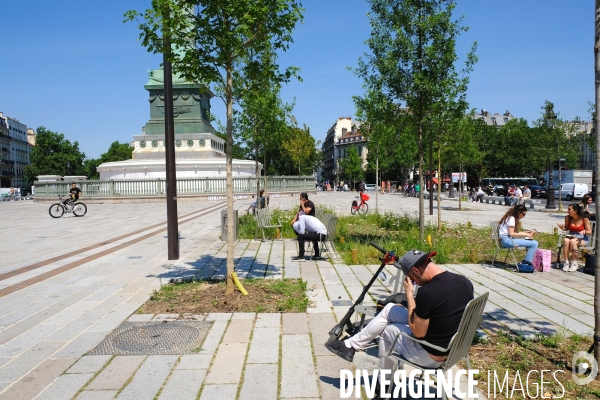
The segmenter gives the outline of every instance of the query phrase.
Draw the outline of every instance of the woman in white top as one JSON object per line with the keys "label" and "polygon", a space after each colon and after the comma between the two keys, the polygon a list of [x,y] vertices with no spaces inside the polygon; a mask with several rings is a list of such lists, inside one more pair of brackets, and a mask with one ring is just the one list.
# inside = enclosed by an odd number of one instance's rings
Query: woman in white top
{"label": "woman in white top", "polygon": [[507,213],[499,220],[499,235],[501,239],[501,243],[504,248],[521,247],[527,248],[527,253],[524,259],[532,263],[535,252],[538,247],[538,242],[532,239],[536,232],[531,230],[527,231],[521,231],[521,219],[527,214],[527,208],[523,205],[516,205],[507,211]]}

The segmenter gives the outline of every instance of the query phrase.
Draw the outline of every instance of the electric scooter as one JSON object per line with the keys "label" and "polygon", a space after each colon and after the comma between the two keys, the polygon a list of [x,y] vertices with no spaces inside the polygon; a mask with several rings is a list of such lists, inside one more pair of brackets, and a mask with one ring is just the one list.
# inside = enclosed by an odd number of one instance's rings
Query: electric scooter
{"label": "electric scooter", "polygon": [[356,327],[351,323],[351,319],[356,307],[362,303],[366,294],[386,265],[393,265],[397,268],[401,268],[398,263],[399,257],[392,251],[388,251],[379,246],[376,242],[370,241],[371,245],[381,252],[384,256],[380,259],[382,263],[369,282],[363,289],[361,294],[356,301],[350,308],[345,316],[341,319],[339,323],[333,327],[329,333],[329,337],[328,342],[333,342],[338,340],[342,334],[345,326],[346,328],[346,332],[351,336],[357,333]]}

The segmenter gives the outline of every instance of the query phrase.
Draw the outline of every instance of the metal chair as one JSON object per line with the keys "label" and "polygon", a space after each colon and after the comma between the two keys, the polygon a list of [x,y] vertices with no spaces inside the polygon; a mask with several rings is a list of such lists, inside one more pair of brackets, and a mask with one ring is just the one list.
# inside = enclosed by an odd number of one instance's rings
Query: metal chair
{"label": "metal chair", "polygon": [[492,233],[492,238],[494,242],[496,247],[494,255],[491,266],[493,267],[497,255],[500,250],[507,250],[506,256],[504,262],[505,264],[509,253],[511,253],[513,257],[515,266],[518,270],[518,263],[514,252],[515,248],[518,249],[526,249],[523,247],[515,246],[511,237],[511,242],[513,242],[513,247],[506,248],[502,246],[502,239],[499,235],[499,222],[490,222],[490,225]]}
{"label": "metal chair", "polygon": [[[327,228],[327,234],[323,240],[318,240],[321,245],[321,256],[323,253],[323,251],[327,251],[328,254],[331,254],[328,243],[335,252],[336,250],[334,244],[335,236],[335,232],[337,225],[337,218],[331,214],[324,214],[322,221]],[[311,249],[311,259],[314,254],[314,245]]]}
{"label": "metal chair", "polygon": [[257,229],[261,229],[263,240],[262,238],[262,242],[266,240],[264,230],[272,228],[281,228],[282,226],[281,222],[278,218],[278,223],[272,223],[272,212],[268,209],[257,209],[255,215],[257,223]]}
{"label": "metal chair", "polygon": [[[448,352],[448,357],[438,369],[444,373],[464,358],[468,369],[471,369],[470,361],[468,354],[473,340],[482,320],[482,316],[489,294],[486,292],[468,303],[463,313],[457,332],[452,338],[447,348],[443,348],[431,344],[425,341],[417,339],[403,332],[397,335],[386,355],[381,357],[385,357],[395,365],[392,371],[392,377],[397,369],[404,369],[404,363],[416,369],[424,370],[428,368],[409,362],[400,355],[394,352],[395,343],[401,335],[404,340],[411,340],[435,349],[442,352]],[[390,386],[389,393],[393,393],[393,378]],[[444,390],[442,396],[444,400],[448,400]]]}

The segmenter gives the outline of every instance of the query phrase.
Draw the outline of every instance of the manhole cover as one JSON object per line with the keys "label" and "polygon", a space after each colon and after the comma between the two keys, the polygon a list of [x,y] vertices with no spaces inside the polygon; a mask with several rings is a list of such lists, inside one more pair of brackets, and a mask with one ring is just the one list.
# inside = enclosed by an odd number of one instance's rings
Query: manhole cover
{"label": "manhole cover", "polygon": [[148,355],[171,355],[188,354],[197,352],[213,322],[201,321],[173,321],[171,322],[124,322],[89,353],[91,355],[133,355],[137,354]]}

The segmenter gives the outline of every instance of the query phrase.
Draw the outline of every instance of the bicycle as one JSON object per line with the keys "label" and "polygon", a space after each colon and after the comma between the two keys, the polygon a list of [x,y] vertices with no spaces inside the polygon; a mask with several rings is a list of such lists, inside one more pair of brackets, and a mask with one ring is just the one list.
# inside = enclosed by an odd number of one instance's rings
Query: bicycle
{"label": "bicycle", "polygon": [[85,215],[87,211],[87,207],[84,203],[80,202],[74,202],[71,198],[67,203],[63,203],[62,198],[65,196],[59,195],[59,203],[52,204],[49,209],[49,213],[52,218],[58,218],[62,217],[65,212],[70,213],[72,212],[76,217],[81,217]]}
{"label": "bicycle", "polygon": [[[363,193],[361,193],[360,197],[361,201],[360,204],[355,200],[353,200],[351,208],[351,214],[353,215],[357,213],[360,215],[364,215],[367,214],[368,210],[368,204],[366,203],[370,198],[369,196]],[[359,199],[359,196],[356,196],[357,199]]]}

